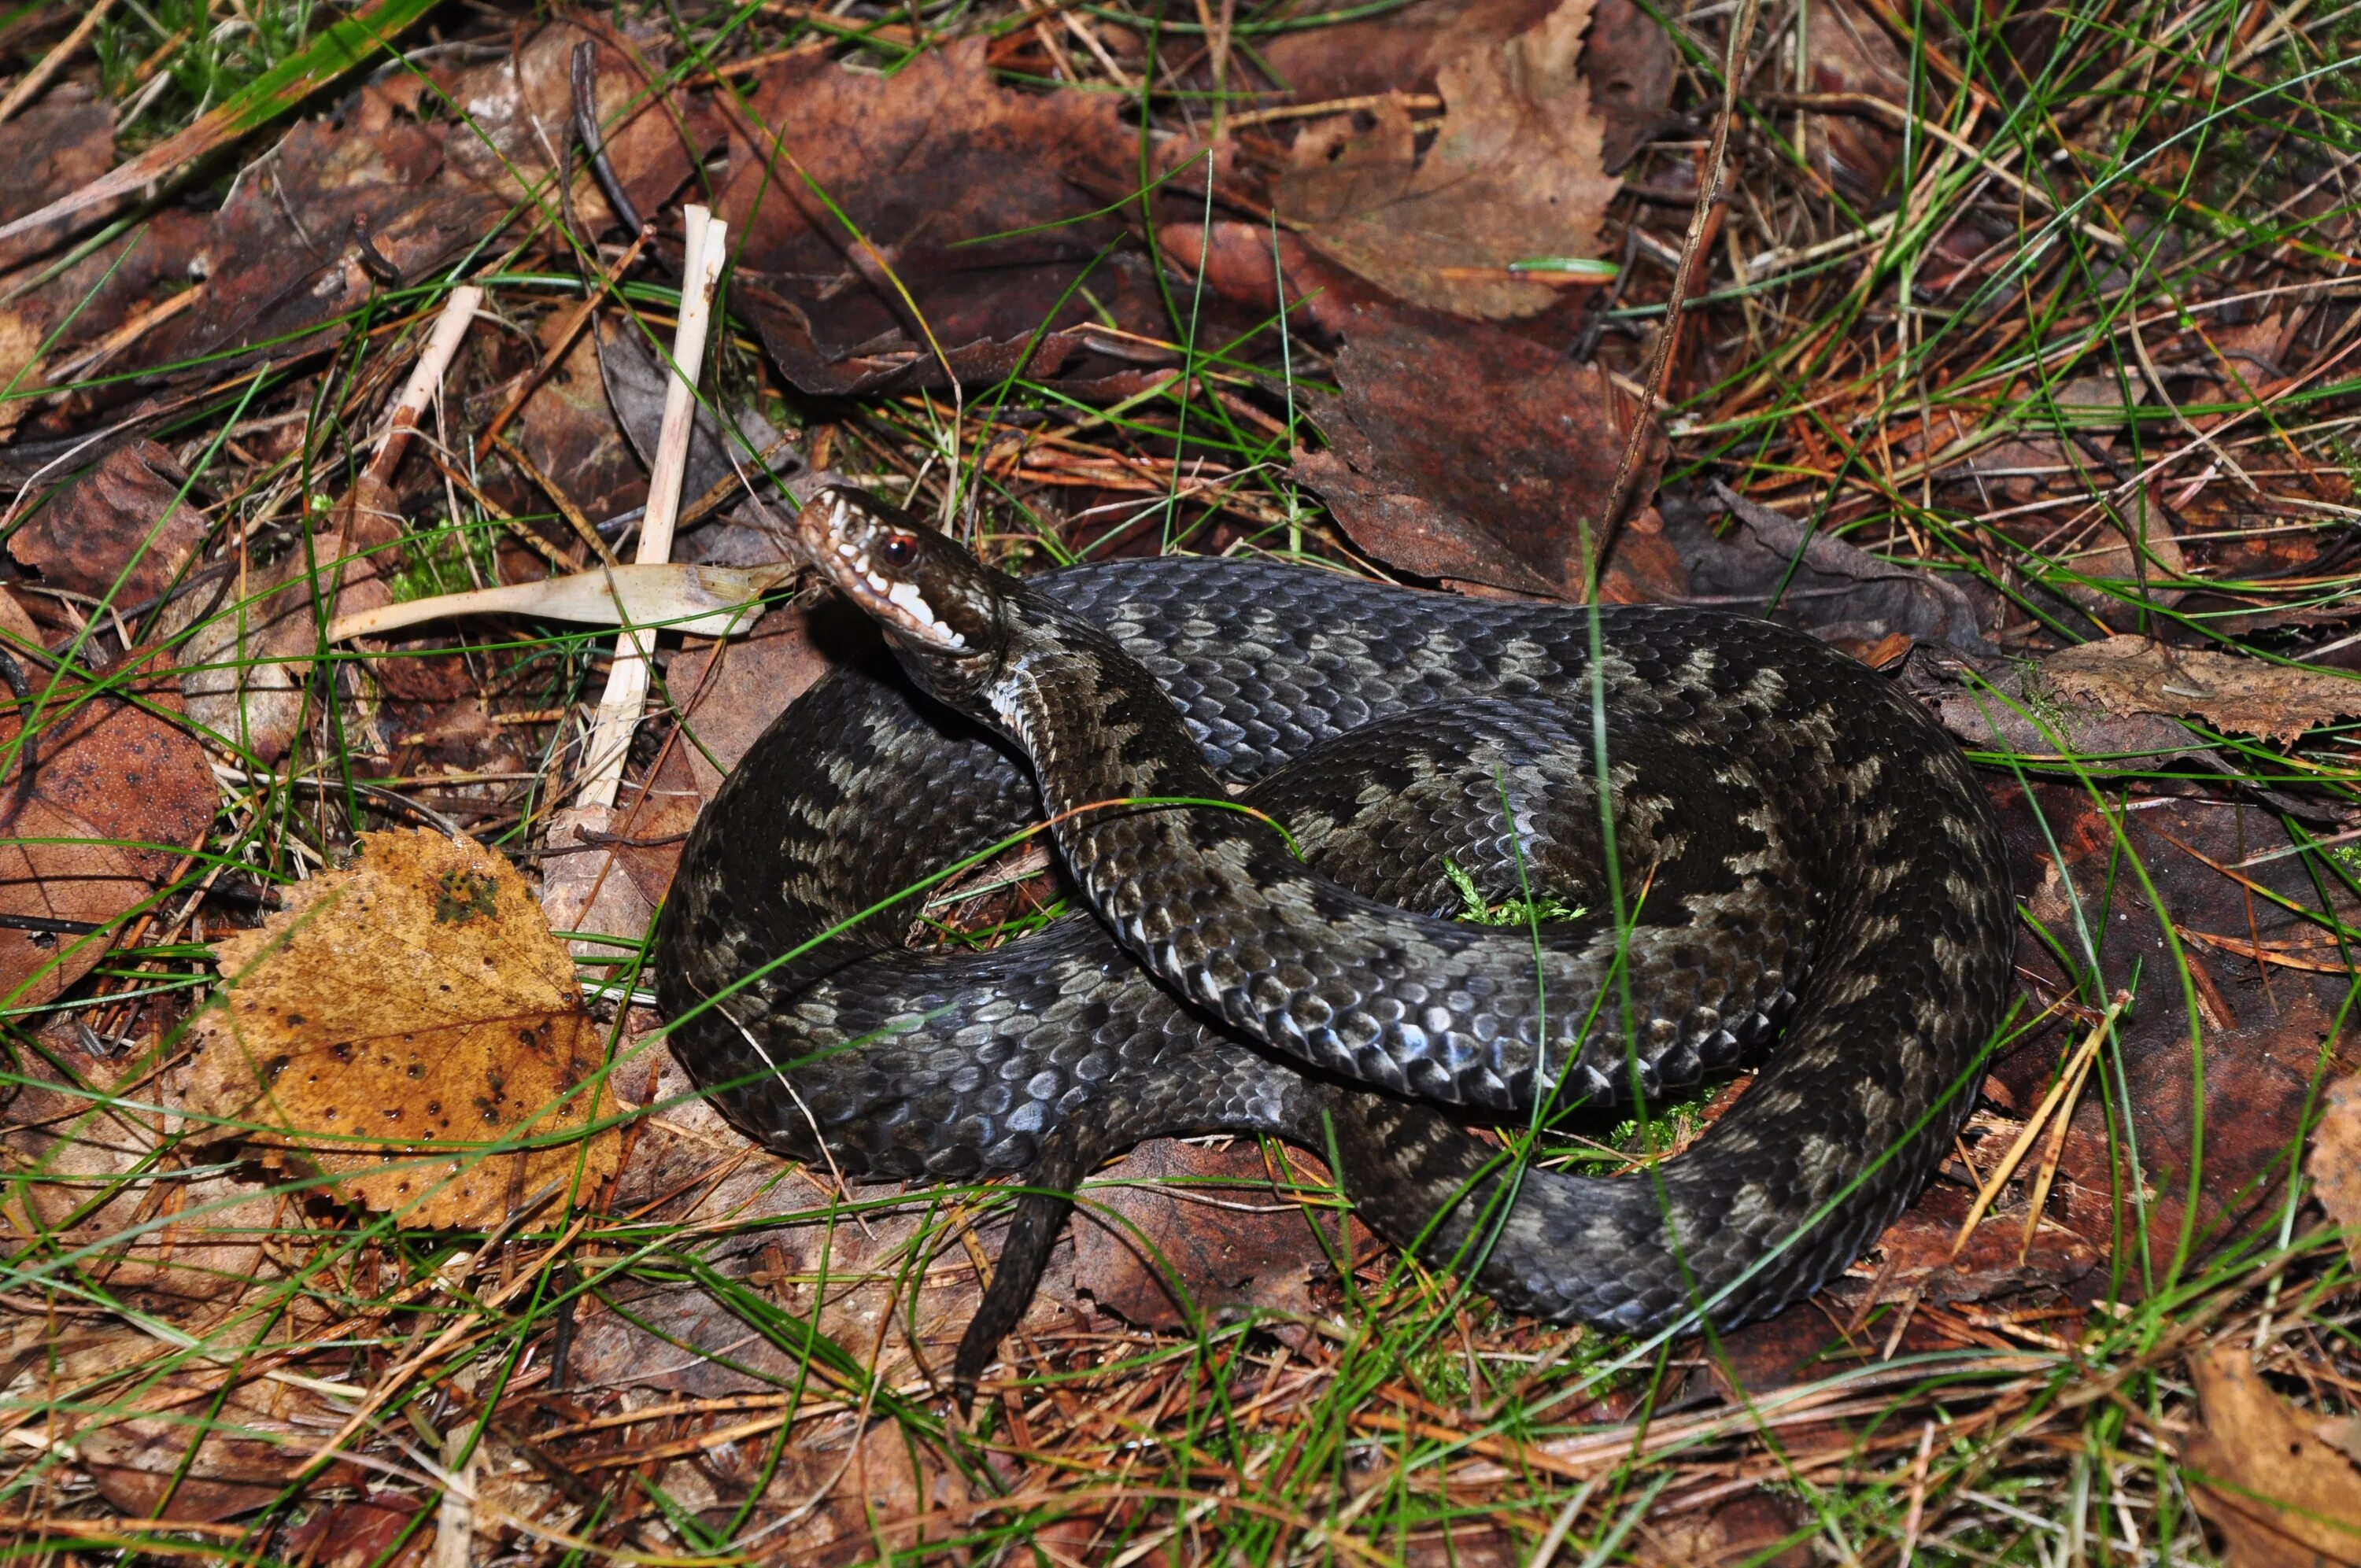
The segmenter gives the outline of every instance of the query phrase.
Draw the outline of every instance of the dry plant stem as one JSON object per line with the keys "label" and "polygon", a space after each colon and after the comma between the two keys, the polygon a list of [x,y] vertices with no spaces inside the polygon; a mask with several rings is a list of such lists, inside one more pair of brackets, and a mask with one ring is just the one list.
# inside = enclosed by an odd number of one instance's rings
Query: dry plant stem
{"label": "dry plant stem", "polygon": [[1951,1256],[1957,1257],[2006,1182],[2010,1179],[2053,1114],[2062,1125],[2071,1114],[2073,1102],[2097,1053],[2129,999],[2128,993],[2118,992],[2083,1041],[2004,1157],[1983,1181],[1953,1243]]}
{"label": "dry plant stem", "polygon": [[[691,204],[686,210],[686,252],[682,300],[673,348],[675,372],[668,387],[635,564],[648,565],[667,563],[675,526],[695,409],[695,383],[700,372],[715,285],[727,253],[726,225],[713,219],[706,208]],[[636,631],[627,627],[620,639],[585,754],[588,762],[577,801],[581,807],[612,808],[619,790],[624,759],[648,689],[647,648]]]}
{"label": "dry plant stem", "polygon": [[483,290],[469,284],[454,289],[433,329],[417,363],[391,412],[389,425],[368,466],[369,477],[379,484],[388,482],[399,466],[412,434],[430,400],[434,397],[467,329],[481,305]]}
{"label": "dry plant stem", "polygon": [[1705,258],[1707,231],[1720,196],[1729,137],[1751,38],[1760,12],[1760,0],[1742,0],[1731,25],[1724,63],[1725,91],[1712,139],[1699,169],[1697,194],[1664,322],[1653,352],[1645,382],[1647,400],[1633,414],[1607,505],[1599,520],[1600,534],[1585,583],[1585,600],[1593,599],[1638,483],[1643,454],[1657,409],[1662,406],[1683,321]]}
{"label": "dry plant stem", "polygon": [[113,7],[114,0],[95,0],[76,27],[18,81],[0,101],[0,123],[8,119],[40,92],[53,79],[59,70],[82,48]]}

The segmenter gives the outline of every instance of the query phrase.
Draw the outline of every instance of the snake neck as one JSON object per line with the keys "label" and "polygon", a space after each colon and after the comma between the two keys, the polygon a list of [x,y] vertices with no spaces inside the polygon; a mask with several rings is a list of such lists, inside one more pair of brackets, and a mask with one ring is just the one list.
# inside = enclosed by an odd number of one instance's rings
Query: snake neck
{"label": "snake neck", "polygon": [[1136,948],[1148,940],[1142,924],[1173,876],[1243,896],[1250,884],[1297,871],[1283,836],[1257,816],[1222,805],[1231,795],[1150,673],[1104,631],[1053,606],[1027,606],[986,695],[994,722],[1030,757],[1060,855],[1093,908]]}

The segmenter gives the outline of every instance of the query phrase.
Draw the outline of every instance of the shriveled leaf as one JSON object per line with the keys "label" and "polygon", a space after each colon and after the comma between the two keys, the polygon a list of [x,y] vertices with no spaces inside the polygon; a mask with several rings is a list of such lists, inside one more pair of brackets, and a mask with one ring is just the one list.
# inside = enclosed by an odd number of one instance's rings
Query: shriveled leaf
{"label": "shriveled leaf", "polygon": [[[696,160],[721,141],[721,125],[703,101],[651,91],[661,76],[666,35],[658,31],[631,40],[650,70],[643,75],[608,29],[568,19],[548,24],[499,60],[458,72],[448,95],[466,123],[447,144],[451,167],[463,179],[507,201],[523,200],[533,187],[546,192],[552,158],[573,138],[573,57],[579,45],[590,44],[592,95],[608,166],[643,216],[653,214],[687,178]],[[577,181],[570,199],[582,222],[595,231],[613,222],[604,192],[583,171],[578,156],[572,161]]]}
{"label": "shriveled leaf", "polygon": [[139,342],[130,361],[148,366],[233,352],[267,340],[294,338],[360,306],[385,285],[363,247],[407,279],[419,279],[498,229],[511,210],[503,200],[445,175],[445,126],[421,126],[379,93],[363,92],[345,122],[306,121],[291,129],[271,157],[269,178],[240,181],[184,265],[204,280],[205,299]]}
{"label": "shriveled leaf", "polygon": [[327,630],[328,641],[374,635],[436,620],[489,614],[510,614],[597,625],[655,626],[702,636],[722,635],[746,620],[762,596],[784,579],[792,568],[774,566],[745,569],[670,564],[622,565],[540,580],[394,603],[338,617]]}
{"label": "shriveled leaf", "polygon": [[2276,1394],[2255,1369],[2243,1343],[2215,1343],[2192,1353],[2189,1366],[2203,1424],[2180,1444],[2200,1510],[2222,1531],[2233,1568],[2317,1568],[2323,1564],[2361,1565],[2361,1469],[2315,1434],[2310,1422]]}
{"label": "shriveled leaf", "polygon": [[[1545,19],[1555,0],[1423,0],[1363,19],[1280,33],[1262,46],[1263,58],[1301,104],[1395,92],[1433,93],[1442,66],[1475,48],[1498,46]],[[1591,84],[1592,104],[1605,122],[1604,167],[1617,170],[1665,121],[1676,61],[1662,26],[1633,0],[1598,0],[1580,67]]]}
{"label": "shriveled leaf", "polygon": [[2346,1077],[2334,1083],[2326,1092],[2327,1108],[2314,1130],[2304,1167],[2313,1184],[2313,1191],[2331,1220],[2342,1229],[2345,1246],[2361,1262],[2361,1078]]}
{"label": "shriveled leaf", "polygon": [[[568,955],[508,861],[474,843],[423,830],[362,834],[357,861],[293,888],[263,927],[214,944],[225,983],[218,1004],[201,1014],[185,1092],[191,1108],[246,1124],[248,1142],[276,1168],[332,1176],[337,1194],[426,1228],[490,1224],[549,1185],[603,1180],[617,1161],[615,1133],[571,1135],[613,1109],[603,1078],[601,1033],[585,1011]],[[486,1153],[487,1146],[527,1138],[538,1146]]]}
{"label": "shriveled leaf", "polygon": [[1916,641],[1934,641],[1970,651],[1990,651],[1973,602],[1958,584],[1929,572],[1881,559],[1848,542],[1811,529],[1807,523],[1750,499],[1717,482],[1713,494],[1737,524],[1724,538],[1687,537],[1683,553],[1693,589],[1710,601],[1791,620],[1831,641],[1868,642],[1896,633]]}
{"label": "shriveled leaf", "polygon": [[2202,650],[2174,649],[2140,636],[2120,635],[2059,652],[2043,661],[2042,671],[2049,685],[2067,696],[2085,698],[2117,713],[2191,714],[2215,727],[2273,740],[2292,740],[2315,726],[2361,714],[2361,677],[2290,668],[2256,659]]}
{"label": "shriveled leaf", "polygon": [[[150,894],[213,817],[217,793],[202,747],[167,718],[114,696],[96,695],[38,725],[33,787],[22,807],[0,828],[0,912],[26,919],[109,925]],[[21,927],[0,928],[0,993],[12,1005],[35,1005],[59,995],[103,957],[105,939]],[[21,758],[0,784],[0,815],[12,808],[21,779]],[[0,724],[0,746],[17,738],[22,711]],[[151,689],[141,694],[151,703],[161,695]]]}
{"label": "shriveled leaf", "polygon": [[62,486],[9,540],[9,554],[49,584],[97,598],[113,592],[118,607],[147,601],[164,592],[199,545],[208,527],[207,518],[181,494],[186,477],[167,450],[144,440],[119,447]]}
{"label": "shriveled leaf", "polygon": [[1398,99],[1378,109],[1373,131],[1306,132],[1275,192],[1279,211],[1314,247],[1407,301],[1464,316],[1501,320],[1536,313],[1556,298],[1553,286],[1510,276],[1510,264],[1543,256],[1594,256],[1603,215],[1619,185],[1602,168],[1604,129],[1577,64],[1593,0],[1565,0],[1546,19],[1502,45],[1478,45],[1440,65],[1436,83],[1447,113],[1434,144],[1421,157],[1409,108]]}

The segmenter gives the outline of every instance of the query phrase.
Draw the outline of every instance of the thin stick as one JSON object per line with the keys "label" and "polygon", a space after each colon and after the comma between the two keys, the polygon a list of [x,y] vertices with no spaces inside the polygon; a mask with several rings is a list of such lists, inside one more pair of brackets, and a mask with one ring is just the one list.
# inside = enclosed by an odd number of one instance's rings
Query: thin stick
{"label": "thin stick", "polygon": [[390,479],[428,403],[437,394],[450,363],[482,302],[483,290],[465,284],[453,290],[392,411],[390,422],[368,470],[369,477],[382,484]]}
{"label": "thin stick", "polygon": [[5,122],[42,90],[89,38],[112,7],[115,0],[96,0],[76,27],[16,82],[0,101],[0,122]]}
{"label": "thin stick", "polygon": [[1724,97],[1708,153],[1700,163],[1696,199],[1673,287],[1646,378],[1647,400],[1633,414],[1607,506],[1598,521],[1599,536],[1587,576],[1585,599],[1593,598],[1639,479],[1641,462],[1656,410],[1662,405],[1686,310],[1695,291],[1709,222],[1722,197],[1721,186],[1729,136],[1752,33],[1760,12],[1760,0],[1742,0],[1731,27],[1724,63]]}
{"label": "thin stick", "polygon": [[[695,412],[695,384],[700,371],[714,290],[726,253],[726,224],[712,219],[707,208],[692,204],[686,209],[686,252],[682,297],[672,355],[676,372],[669,383],[635,563],[643,565],[665,564],[673,540]],[[579,807],[610,809],[616,801],[627,751],[648,690],[648,647],[635,629],[627,626],[619,638],[607,685],[585,750],[586,764],[577,798]]]}

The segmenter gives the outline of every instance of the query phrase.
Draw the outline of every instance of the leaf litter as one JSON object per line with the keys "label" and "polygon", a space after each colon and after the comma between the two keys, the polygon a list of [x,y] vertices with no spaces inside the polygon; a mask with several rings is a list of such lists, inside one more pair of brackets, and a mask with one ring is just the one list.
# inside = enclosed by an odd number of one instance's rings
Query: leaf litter
{"label": "leaf litter", "polygon": [[585,1009],[569,955],[551,935],[538,903],[511,863],[471,842],[421,829],[362,835],[354,864],[287,890],[281,908],[259,927],[214,944],[224,981],[218,1004],[198,1015],[182,1091],[188,1111],[236,1125],[269,1166],[292,1174],[323,1176],[336,1195],[430,1228],[489,1225],[569,1186],[592,1189],[616,1168],[616,1135],[610,1129],[578,1135],[612,1113],[602,1033]]}
{"label": "leaf litter", "polygon": [[[1366,16],[1075,13],[763,12],[686,38],[640,16],[475,19],[386,70],[349,23],[403,27],[419,5],[369,5],[179,131],[87,55],[9,123],[31,155],[0,181],[0,367],[11,372],[6,634],[38,699],[0,912],[9,1001],[7,1295],[90,1325],[12,1362],[5,1437],[91,1507],[236,1530],[290,1560],[477,1559],[578,1530],[640,1555],[762,1542],[809,1562],[1019,1541],[1068,1560],[1337,1552],[1680,1562],[1806,1552],[2007,1554],[2021,1521],[2104,1497],[2068,1528],[2257,1563],[2343,1550],[2303,1532],[2351,1475],[2350,1358],[2313,1332],[2350,1295],[2322,1214],[2348,1224],[2352,776],[2341,318],[2304,246],[2225,250],[2220,213],[2292,214],[2340,255],[2342,216],[2270,151],[2218,189],[2166,109],[2144,185],[2088,183],[2109,161],[2070,102],[2026,140],[1989,106],[2162,48],[2133,17],[2072,38],[2038,16],[1966,26],[1938,7],[1911,38],[1878,0],[1768,13],[1745,60],[1751,99],[1655,413],[1645,378],[1718,105],[1729,10],[1657,21],[1620,0],[1433,0]],[[887,489],[1021,565],[1169,547],[1308,555],[1466,593],[1708,603],[1776,615],[1889,672],[1987,757],[2026,906],[2020,1021],[1944,1174],[1843,1281],[1771,1322],[1673,1347],[1661,1379],[1610,1369],[1620,1346],[1494,1313],[1345,1231],[1317,1173],[1241,1142],[1150,1146],[1100,1174],[1017,1340],[979,1449],[946,1433],[928,1404],[998,1240],[990,1190],[855,1188],[758,1152],[659,1075],[635,953],[697,802],[848,641],[768,577],[778,543],[729,490],[727,448],[803,490],[840,473]],[[571,787],[656,448],[685,201],[711,201],[739,240],[668,572],[706,597],[627,603],[675,620],[604,840],[550,840]],[[412,451],[372,469],[373,422],[456,280],[489,291]],[[517,871],[602,893],[578,971]],[[1056,896],[983,882],[954,912],[981,930]],[[2279,18],[2235,47],[2214,86],[2245,93],[2279,45]],[[1655,425],[1628,515],[1604,516],[1626,436]],[[2155,1508],[2153,1453],[2177,1453],[2202,1519]],[[259,134],[134,209],[134,190],[258,123]],[[2269,121],[2301,141],[2316,107],[2276,87]],[[300,1496],[291,1453],[350,1453]],[[1641,1484],[1628,1512],[1578,1488],[1607,1475]],[[501,982],[440,991],[489,948]],[[2327,426],[2253,417],[2299,394]],[[416,1455],[476,1477],[471,1510]],[[0,49],[58,44],[53,9]],[[2115,992],[2135,1001],[2078,1056]]]}

